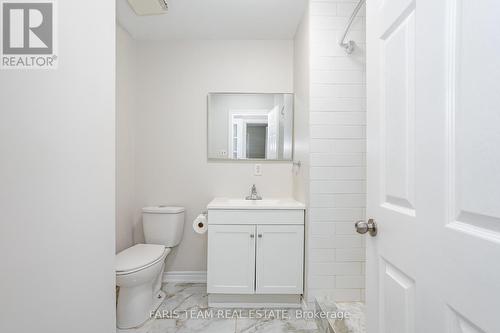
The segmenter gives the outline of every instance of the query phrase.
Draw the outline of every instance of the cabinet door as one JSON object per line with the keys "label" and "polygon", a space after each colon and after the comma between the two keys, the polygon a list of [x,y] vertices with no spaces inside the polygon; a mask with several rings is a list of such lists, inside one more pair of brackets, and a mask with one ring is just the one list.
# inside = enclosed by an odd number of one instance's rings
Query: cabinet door
{"label": "cabinet door", "polygon": [[207,291],[210,293],[224,293],[255,294],[255,225],[209,225],[208,230],[208,248]]}
{"label": "cabinet door", "polygon": [[257,250],[256,294],[303,294],[303,263],[304,241],[304,225],[257,225]]}

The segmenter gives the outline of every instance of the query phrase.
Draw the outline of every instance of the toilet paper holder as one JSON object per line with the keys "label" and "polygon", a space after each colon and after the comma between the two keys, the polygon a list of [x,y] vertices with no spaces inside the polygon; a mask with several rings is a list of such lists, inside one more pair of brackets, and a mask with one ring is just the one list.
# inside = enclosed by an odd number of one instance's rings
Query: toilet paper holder
{"label": "toilet paper holder", "polygon": [[196,233],[201,234],[202,234],[206,233],[207,229],[208,216],[208,212],[206,211],[202,211],[193,221],[193,229]]}

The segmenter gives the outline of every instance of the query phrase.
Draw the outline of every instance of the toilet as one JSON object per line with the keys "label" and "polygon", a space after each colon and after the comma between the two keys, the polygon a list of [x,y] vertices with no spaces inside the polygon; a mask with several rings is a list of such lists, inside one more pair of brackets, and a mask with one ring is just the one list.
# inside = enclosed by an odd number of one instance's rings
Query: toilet
{"label": "toilet", "polygon": [[116,284],[119,288],[117,308],[117,328],[122,329],[128,329],[138,327],[145,323],[150,317],[151,312],[156,311],[165,298],[165,294],[161,289],[165,260],[172,248],[178,245],[182,239],[184,224],[184,207],[157,206],[155,207],[146,207],[142,209],[145,244],[137,244],[120,252],[116,256],[115,268],[116,272]]}

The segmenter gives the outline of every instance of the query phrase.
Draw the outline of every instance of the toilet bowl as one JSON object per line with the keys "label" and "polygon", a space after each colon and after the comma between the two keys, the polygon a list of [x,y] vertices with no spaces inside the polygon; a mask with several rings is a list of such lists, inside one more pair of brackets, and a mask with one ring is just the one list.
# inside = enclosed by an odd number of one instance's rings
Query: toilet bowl
{"label": "toilet bowl", "polygon": [[116,257],[116,285],[119,286],[119,300],[117,306],[117,327],[123,329],[136,327],[141,325],[149,319],[151,311],[155,311],[161,303],[164,296],[161,292],[161,276],[163,272],[165,259],[171,249],[161,245],[145,244],[138,244],[121,252]]}
{"label": "toilet bowl", "polygon": [[146,244],[138,244],[124,250],[116,255],[116,284],[119,288],[117,307],[117,327],[122,330],[138,327],[151,318],[151,313],[156,311],[164,299],[165,294],[161,289],[165,260],[172,247],[177,246],[181,241],[184,223],[184,208],[180,207],[147,207],[143,209],[143,221]]}

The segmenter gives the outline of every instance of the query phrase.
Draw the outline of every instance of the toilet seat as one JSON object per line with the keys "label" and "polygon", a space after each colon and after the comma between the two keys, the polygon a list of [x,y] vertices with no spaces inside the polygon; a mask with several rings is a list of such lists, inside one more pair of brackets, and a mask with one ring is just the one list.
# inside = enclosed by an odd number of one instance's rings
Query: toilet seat
{"label": "toilet seat", "polygon": [[171,250],[162,245],[148,244],[137,244],[122,251],[116,255],[115,264],[116,275],[122,275],[134,273],[154,265],[165,258]]}

